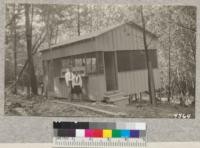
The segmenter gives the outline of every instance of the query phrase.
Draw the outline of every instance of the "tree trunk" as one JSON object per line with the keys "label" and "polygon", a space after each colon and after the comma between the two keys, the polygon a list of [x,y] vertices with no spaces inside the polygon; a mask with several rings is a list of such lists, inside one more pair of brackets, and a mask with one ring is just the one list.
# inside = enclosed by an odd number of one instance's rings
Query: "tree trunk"
{"label": "tree trunk", "polygon": [[81,6],[77,5],[77,32],[79,37],[80,35],[80,12],[79,11],[80,7]]}
{"label": "tree trunk", "polygon": [[25,4],[25,20],[26,36],[27,48],[28,62],[29,60],[28,72],[30,80],[30,84],[32,93],[36,95],[37,95],[37,78],[36,78],[34,66],[32,52],[32,28],[30,22],[30,4]]}
{"label": "tree trunk", "polygon": [[168,102],[170,102],[171,94],[171,36],[170,31],[171,33],[171,29],[169,26],[169,45],[168,58],[169,58],[168,61]]}
{"label": "tree trunk", "polygon": [[144,17],[143,12],[143,8],[141,5],[141,15],[143,30],[143,36],[144,46],[145,50],[146,60],[148,75],[148,82],[149,92],[151,103],[151,104],[155,105],[156,104],[155,95],[155,89],[153,72],[151,63],[149,57],[148,49],[146,39],[146,30]]}
{"label": "tree trunk", "polygon": [[[53,18],[52,14],[50,10],[47,10],[48,12],[46,23],[46,29],[47,35],[48,47],[51,55],[53,55],[52,42],[53,33],[54,29],[52,25],[51,23],[50,25],[50,23]],[[53,71],[54,73],[53,60],[52,58],[47,64],[47,73],[49,73],[46,75],[45,73],[44,79],[43,77],[44,81],[45,96],[48,100],[49,96],[49,93],[47,92],[51,89],[51,85],[55,86],[54,85],[54,81],[52,85],[50,82],[51,81],[53,81],[49,79],[49,75],[47,75],[50,74],[52,74]]]}
{"label": "tree trunk", "polygon": [[[13,24],[13,44],[14,58],[14,79],[16,82],[17,78],[17,38],[16,23],[16,17],[15,17],[14,17]],[[17,83],[15,83],[14,88],[14,94],[17,94]],[[13,14],[15,16],[16,14],[15,15],[16,7],[14,3],[13,10],[14,11]]]}

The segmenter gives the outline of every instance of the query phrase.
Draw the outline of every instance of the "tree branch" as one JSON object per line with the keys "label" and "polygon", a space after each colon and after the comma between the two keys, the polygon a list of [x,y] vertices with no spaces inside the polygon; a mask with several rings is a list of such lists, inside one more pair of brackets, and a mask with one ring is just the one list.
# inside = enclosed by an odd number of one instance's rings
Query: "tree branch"
{"label": "tree branch", "polygon": [[[37,43],[35,43],[32,49],[33,53],[32,51],[32,56],[34,56],[37,52],[42,43],[45,41],[46,33],[43,37],[42,39],[42,34],[44,33],[42,33],[37,41]],[[13,88],[20,79],[24,71],[27,67],[29,63],[29,59],[28,58],[25,62],[25,63],[17,77],[17,80],[6,89],[7,92],[8,90]]]}
{"label": "tree branch", "polygon": [[[34,51],[35,48],[38,46],[39,43],[41,45],[41,43],[40,43],[42,41],[44,42],[43,40],[45,39],[46,36],[45,29],[42,32],[36,41],[35,41],[34,45],[32,46],[32,51]],[[45,34],[44,34],[45,33]],[[40,42],[39,42],[40,41]]]}
{"label": "tree branch", "polygon": [[194,28],[189,27],[182,24],[178,22],[169,22],[175,24],[178,26],[191,31],[194,32],[196,32],[196,29]]}
{"label": "tree branch", "polygon": [[7,27],[11,25],[17,16],[19,14],[14,14],[9,22],[7,23],[5,27],[7,28]]}

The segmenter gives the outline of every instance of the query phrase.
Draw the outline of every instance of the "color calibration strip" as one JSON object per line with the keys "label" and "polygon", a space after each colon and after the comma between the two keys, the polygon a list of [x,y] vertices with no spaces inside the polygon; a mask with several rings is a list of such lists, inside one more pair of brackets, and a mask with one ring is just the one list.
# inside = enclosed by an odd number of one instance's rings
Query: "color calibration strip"
{"label": "color calibration strip", "polygon": [[53,141],[54,147],[119,147],[135,147],[142,147],[146,146],[146,124],[144,123],[130,123],[98,122],[55,122],[53,123],[54,133],[54,137]]}

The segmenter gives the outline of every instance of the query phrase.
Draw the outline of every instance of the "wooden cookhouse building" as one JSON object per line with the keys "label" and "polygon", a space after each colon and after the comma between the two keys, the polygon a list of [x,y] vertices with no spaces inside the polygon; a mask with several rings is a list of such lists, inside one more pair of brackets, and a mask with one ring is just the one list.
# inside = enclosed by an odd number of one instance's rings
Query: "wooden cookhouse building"
{"label": "wooden cookhouse building", "polygon": [[[132,22],[128,22],[110,27],[104,30],[87,35],[81,36],[61,44],[54,45],[49,49],[45,49],[41,50],[42,55],[44,75],[48,80],[48,91],[52,96],[57,97],[66,98],[68,95],[66,89],[66,85],[64,77],[65,69],[71,67],[76,70],[84,73],[83,80],[83,85],[84,93],[90,98],[100,101],[104,98],[105,95],[112,95],[116,93],[121,93],[126,95],[148,91],[148,83],[147,70],[143,38],[143,32],[142,27]],[[161,85],[160,82],[160,78],[158,66],[157,53],[157,49],[158,39],[154,34],[146,30],[146,35],[148,47],[149,55],[152,65],[154,77],[155,88],[159,89]]]}

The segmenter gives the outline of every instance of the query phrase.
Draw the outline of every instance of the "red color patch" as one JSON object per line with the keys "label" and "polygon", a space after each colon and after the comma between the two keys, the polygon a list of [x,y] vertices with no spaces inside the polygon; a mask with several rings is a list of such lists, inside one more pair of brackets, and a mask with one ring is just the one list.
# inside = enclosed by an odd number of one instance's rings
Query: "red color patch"
{"label": "red color patch", "polygon": [[103,130],[99,129],[93,129],[93,136],[95,137],[99,137],[99,138],[103,137]]}

